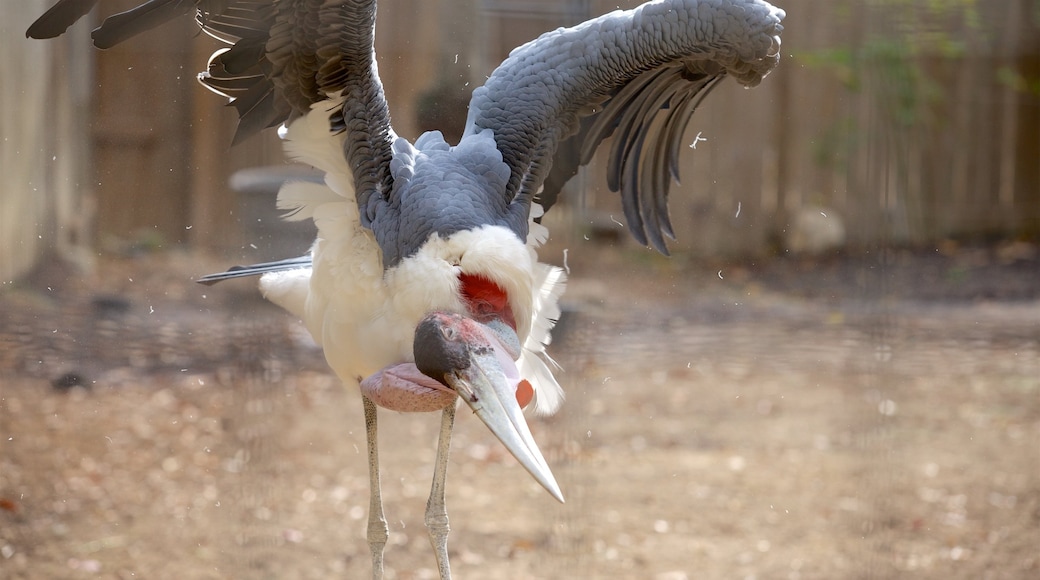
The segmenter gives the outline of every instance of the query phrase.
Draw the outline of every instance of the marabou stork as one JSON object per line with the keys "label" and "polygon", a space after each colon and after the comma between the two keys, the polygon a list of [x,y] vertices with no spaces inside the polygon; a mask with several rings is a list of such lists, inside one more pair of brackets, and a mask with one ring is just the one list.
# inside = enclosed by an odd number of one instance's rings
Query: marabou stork
{"label": "marabou stork", "polygon": [[[528,429],[520,409],[533,399],[537,413],[551,413],[561,404],[562,392],[544,357],[564,278],[560,269],[537,262],[535,249],[548,235],[537,219],[555,202],[563,184],[589,161],[603,139],[613,136],[607,171],[609,189],[620,193],[629,229],[637,240],[667,254],[664,237],[673,237],[666,202],[671,178],[679,179],[678,157],[686,125],[701,100],[726,76],[753,87],[778,63],[783,12],[760,0],[660,0],[549,32],[515,50],[472,95],[464,135],[456,146],[447,144],[439,132],[425,133],[414,144],[394,134],[374,58],[375,0],[152,0],[109,18],[92,33],[96,47],[107,48],[175,17],[192,14],[203,30],[230,46],[214,54],[199,81],[232,100],[241,118],[235,140],[278,124],[289,156],[325,171],[325,183],[288,183],[279,194],[279,207],[293,212],[289,219],[314,219],[319,234],[308,256],[231,270],[199,279],[206,283],[259,273],[263,295],[302,319],[341,381],[360,385],[367,428],[371,497],[368,530],[374,577],[380,578],[387,527],[380,500],[376,432],[377,406],[402,411],[443,411],[434,479],[425,517],[442,579],[449,577],[444,482],[457,397],[466,402],[528,471],[559,502],[564,497]],[[61,0],[27,30],[33,38],[54,38],[91,9],[96,0]],[[580,156],[557,155],[562,147],[578,148]]]}

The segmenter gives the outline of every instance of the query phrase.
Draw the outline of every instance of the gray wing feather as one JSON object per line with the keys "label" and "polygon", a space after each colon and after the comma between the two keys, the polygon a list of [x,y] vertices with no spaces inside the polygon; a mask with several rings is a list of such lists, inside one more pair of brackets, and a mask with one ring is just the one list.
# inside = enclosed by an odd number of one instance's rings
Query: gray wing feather
{"label": "gray wing feather", "polygon": [[[588,163],[603,139],[614,136],[607,169],[608,188],[620,192],[629,229],[637,240],[667,253],[664,237],[674,237],[667,210],[667,196],[671,178],[678,179],[679,142],[694,110],[719,79],[730,75],[746,86],[755,86],[778,63],[782,12],[760,0],[659,0],[625,12],[618,11],[568,29],[555,30],[515,50],[472,97],[466,135],[490,128],[512,174],[505,193],[509,199],[534,199],[547,208],[555,202],[561,184],[582,165]],[[581,156],[556,157],[559,149],[570,153],[575,139],[581,144]]]}
{"label": "gray wing feather", "polygon": [[389,167],[392,156],[392,144],[396,137],[391,126],[388,106],[377,71],[374,50],[376,0],[355,2],[344,1],[337,3],[333,16],[324,20],[318,32],[322,44],[317,53],[320,68],[318,74],[319,83],[341,91],[347,96],[341,109],[333,115],[333,129],[347,131],[344,146],[346,158],[354,174],[355,188],[362,224],[371,228],[381,209],[386,205],[393,185]]}

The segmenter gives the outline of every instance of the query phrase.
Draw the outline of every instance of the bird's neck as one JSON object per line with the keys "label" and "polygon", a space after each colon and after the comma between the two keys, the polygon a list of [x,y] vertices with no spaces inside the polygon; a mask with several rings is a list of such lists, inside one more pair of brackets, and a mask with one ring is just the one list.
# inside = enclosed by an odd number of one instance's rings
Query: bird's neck
{"label": "bird's neck", "polygon": [[505,290],[495,282],[483,276],[467,274],[460,274],[461,293],[472,317],[479,322],[486,323],[494,319],[498,319],[509,325],[515,332],[517,328],[515,317],[509,302],[509,298]]}

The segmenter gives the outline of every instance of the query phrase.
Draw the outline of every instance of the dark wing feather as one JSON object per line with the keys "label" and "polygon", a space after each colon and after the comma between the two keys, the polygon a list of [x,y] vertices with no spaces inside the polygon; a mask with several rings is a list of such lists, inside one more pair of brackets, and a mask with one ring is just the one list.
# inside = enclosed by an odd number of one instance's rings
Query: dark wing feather
{"label": "dark wing feather", "polygon": [[91,10],[98,0],[60,0],[35,21],[26,31],[26,37],[36,39],[48,39],[57,37],[64,33],[68,28]]}
{"label": "dark wing feather", "polygon": [[270,262],[256,264],[245,266],[234,266],[223,272],[205,275],[200,278],[195,282],[206,285],[212,285],[223,280],[262,275],[267,273],[303,269],[312,267],[312,258],[309,254],[305,256]]}
{"label": "dark wing feather", "polygon": [[[97,47],[107,48],[182,15],[194,13],[196,21],[208,34],[232,46],[214,54],[199,80],[214,91],[231,98],[240,118],[235,141],[308,112],[314,103],[337,98],[342,104],[330,111],[330,131],[345,131],[344,154],[354,171],[356,195],[363,221],[367,226],[392,188],[389,165],[393,135],[386,101],[374,64],[375,0],[150,0],[132,9],[110,17],[92,34]],[[28,29],[28,36],[57,36],[92,8],[94,0],[61,0]]]}
{"label": "dark wing feather", "polygon": [[[722,77],[730,76],[747,86],[755,86],[779,61],[779,37],[783,12],[760,0],[660,0],[626,12],[615,12],[571,28],[555,30],[515,50],[474,95],[466,135],[490,128],[512,173],[506,193],[510,202],[529,203],[534,198],[547,209],[557,200],[561,186],[580,166],[588,163],[604,139],[614,137],[608,157],[607,180],[610,190],[620,192],[628,226],[635,239],[666,253],[665,237],[674,237],[666,206],[671,179],[678,179],[679,144],[694,109]],[[571,152],[580,143],[580,157]]]}
{"label": "dark wing feather", "polygon": [[110,48],[126,40],[179,17],[192,13],[195,8],[195,0],[152,0],[130,10],[108,17],[99,28],[92,33],[95,46],[102,49]]}
{"label": "dark wing feather", "polygon": [[389,168],[392,156],[391,145],[396,136],[391,127],[388,105],[377,73],[374,50],[376,8],[374,0],[368,2],[339,2],[330,16],[322,20],[318,33],[321,43],[316,52],[318,68],[316,79],[325,91],[341,91],[348,96],[339,110],[332,117],[333,129],[346,131],[344,147],[346,158],[354,173],[355,188],[362,224],[369,228],[381,207],[386,203],[393,186]]}

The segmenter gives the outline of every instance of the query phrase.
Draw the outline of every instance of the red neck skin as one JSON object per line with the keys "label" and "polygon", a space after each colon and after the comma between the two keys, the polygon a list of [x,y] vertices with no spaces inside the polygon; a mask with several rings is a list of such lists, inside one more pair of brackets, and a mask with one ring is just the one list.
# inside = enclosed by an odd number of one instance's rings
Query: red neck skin
{"label": "red neck skin", "polygon": [[[461,274],[460,278],[462,295],[469,311],[475,321],[486,324],[494,320],[498,320],[508,325],[515,333],[517,329],[515,317],[510,305],[506,291],[494,282],[482,276],[477,275]],[[517,383],[516,399],[521,408],[525,408],[532,400],[534,396],[534,390],[530,382],[522,378]],[[510,354],[514,359],[519,356],[519,343],[516,344],[517,351]]]}
{"label": "red neck skin", "polygon": [[482,276],[477,275],[461,274],[459,278],[461,283],[461,293],[474,320],[485,324],[493,319],[498,319],[507,324],[515,331],[517,327],[514,315],[510,306],[506,291],[494,282]]}

